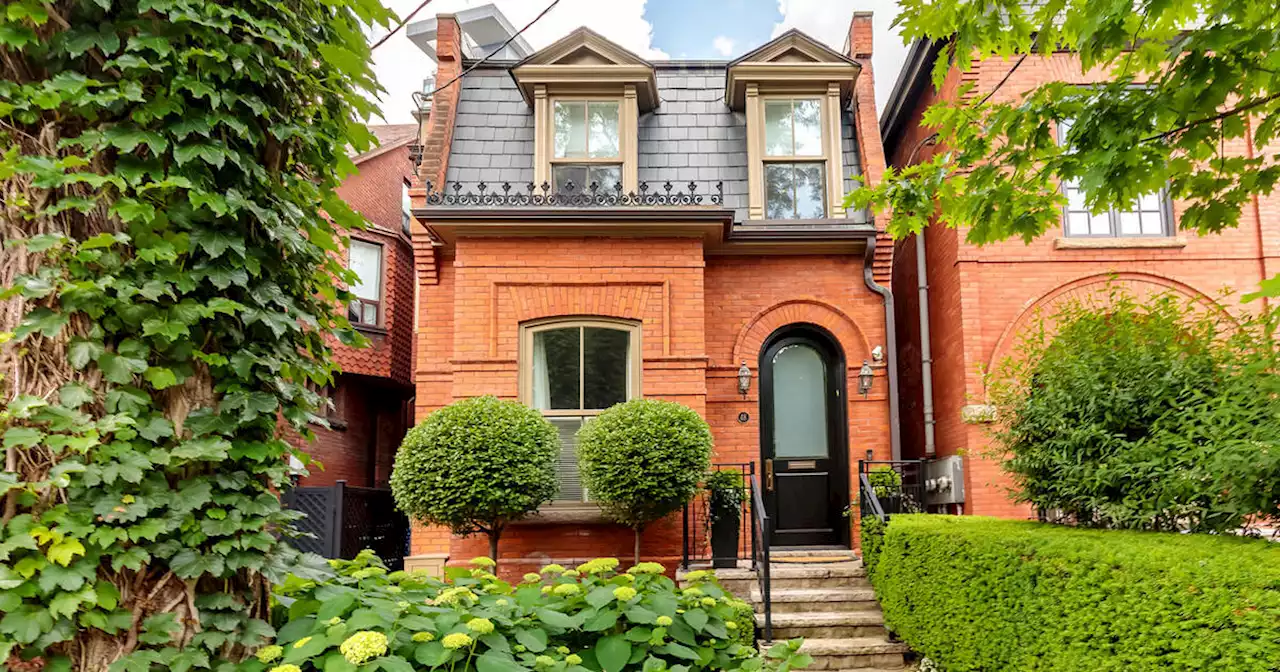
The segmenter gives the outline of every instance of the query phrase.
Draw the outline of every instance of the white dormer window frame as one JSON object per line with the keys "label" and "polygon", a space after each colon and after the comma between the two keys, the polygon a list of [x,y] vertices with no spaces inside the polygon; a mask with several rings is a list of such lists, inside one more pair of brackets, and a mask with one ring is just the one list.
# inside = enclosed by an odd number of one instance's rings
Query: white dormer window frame
{"label": "white dormer window frame", "polygon": [[[793,30],[731,63],[726,78],[725,101],[732,109],[745,112],[747,128],[748,176],[748,220],[788,220],[844,217],[844,175],[852,166],[843,166],[842,131],[842,108],[852,97],[853,87],[861,68],[856,62]],[[801,147],[793,146],[790,154],[782,153],[771,140],[767,126],[768,109],[784,101],[815,101],[818,105],[820,138]],[[793,196],[790,203],[781,205],[769,199],[770,177],[775,178],[774,187],[789,183],[780,174],[788,170]],[[803,205],[796,190],[799,183],[811,185],[816,182],[822,185],[822,205],[815,208],[812,197]]]}
{"label": "white dormer window frame", "polygon": [[[537,183],[548,182],[554,191],[562,190],[566,181],[573,181],[576,191],[581,191],[594,182],[602,189],[610,190],[621,184],[626,192],[635,190],[638,164],[638,112],[635,108],[635,96],[628,97],[624,90],[623,95],[591,94],[550,95],[545,126],[538,125],[539,134],[550,134],[545,140],[548,150],[546,176]],[[565,131],[560,124],[562,111],[581,107],[583,136],[581,149],[574,148],[572,138],[566,143],[560,140]],[[597,119],[608,114],[607,108],[611,106],[613,113],[613,133],[612,146],[603,151],[593,137],[593,114]],[[581,171],[581,176],[568,174]],[[567,129],[572,136],[572,129]]]}
{"label": "white dormer window frame", "polygon": [[[543,183],[560,188],[557,172],[562,176],[573,167],[584,168],[587,185],[574,184],[576,188],[589,186],[593,172],[597,182],[619,176],[624,193],[638,190],[638,126],[640,113],[655,108],[658,103],[656,76],[653,65],[586,28],[581,28],[512,67],[512,74],[526,102],[532,107],[535,120],[534,169],[535,184],[540,188]],[[556,107],[585,101],[589,108],[591,103],[617,102],[617,154],[610,156],[592,156],[588,146],[585,156],[573,156],[557,151]],[[619,166],[617,173],[607,173],[603,166]],[[611,189],[617,185],[600,183],[598,188]]]}

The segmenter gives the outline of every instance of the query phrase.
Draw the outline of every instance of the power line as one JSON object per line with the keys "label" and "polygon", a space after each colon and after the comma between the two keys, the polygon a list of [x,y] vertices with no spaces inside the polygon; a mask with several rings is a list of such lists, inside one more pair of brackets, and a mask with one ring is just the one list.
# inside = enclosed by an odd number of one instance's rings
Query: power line
{"label": "power line", "polygon": [[548,13],[552,9],[558,4],[560,0],[551,0],[553,1],[529,22],[506,40],[497,48],[479,60],[469,66],[457,75],[429,92],[414,92],[412,97],[416,107],[421,112],[425,103],[437,93],[449,87],[502,51]]}
{"label": "power line", "polygon": [[419,13],[423,9],[433,0],[424,0],[421,4],[404,18],[398,25],[371,47],[371,51],[376,49],[392,37]]}

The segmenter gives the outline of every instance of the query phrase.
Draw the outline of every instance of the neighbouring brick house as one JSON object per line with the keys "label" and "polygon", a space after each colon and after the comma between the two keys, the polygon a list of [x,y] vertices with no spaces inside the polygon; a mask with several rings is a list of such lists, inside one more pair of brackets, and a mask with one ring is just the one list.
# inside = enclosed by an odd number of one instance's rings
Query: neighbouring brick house
{"label": "neighbouring brick house", "polygon": [[[1255,290],[1261,280],[1280,273],[1280,193],[1254,200],[1242,215],[1239,227],[1204,239],[1178,228],[1182,205],[1159,194],[1144,198],[1128,211],[1090,216],[1067,184],[1070,202],[1061,225],[1030,244],[1012,240],[979,248],[964,241],[964,232],[940,226],[928,227],[922,241],[915,237],[896,243],[893,270],[897,319],[904,458],[928,457],[931,447],[938,457],[963,456],[963,507],[950,507],[965,513],[1026,518],[1034,512],[1013,502],[1007,494],[1009,484],[997,461],[984,453],[989,444],[984,374],[1011,353],[1022,329],[1063,299],[1097,291],[1113,279],[1140,295],[1172,291],[1209,304],[1217,302],[1232,311],[1253,309],[1240,303],[1240,293]],[[973,83],[969,96],[984,96],[1009,73],[1012,62],[995,58],[978,62],[966,73],[953,66],[941,87],[935,90],[929,74],[941,44],[920,41],[913,45],[880,121],[886,155],[896,168],[922,161],[947,148],[927,142],[932,130],[921,125],[921,114],[935,101],[953,98],[962,84]],[[994,100],[1012,100],[1041,83],[1053,80],[1084,85],[1096,80],[1082,74],[1078,58],[1069,52],[1029,57],[999,89]],[[926,296],[929,339],[922,341],[921,296]],[[1223,150],[1247,155],[1252,150],[1242,141]],[[1221,298],[1223,288],[1236,291],[1234,296]],[[926,394],[926,379],[931,377],[932,395]],[[931,358],[922,355],[924,345],[930,346]],[[931,395],[932,414],[925,409]]]}
{"label": "neighbouring brick house", "polygon": [[351,244],[346,263],[360,275],[360,281],[351,288],[359,298],[346,310],[352,323],[370,342],[367,348],[354,348],[334,343],[335,357],[342,371],[327,392],[334,405],[329,412],[330,428],[313,427],[317,438],[305,448],[321,465],[299,480],[301,486],[328,486],[342,480],[349,486],[386,487],[396,451],[412,421],[413,379],[414,270],[412,245],[409,235],[408,177],[413,173],[408,147],[417,137],[418,125],[371,126],[381,145],[352,159],[359,171],[346,179],[337,193],[371,223],[368,229],[350,232]]}
{"label": "neighbouring brick house", "polygon": [[[715,433],[715,463],[753,464],[764,480],[766,506],[775,523],[774,545],[850,545],[847,508],[859,457],[895,457],[892,309],[889,286],[892,246],[866,212],[844,212],[842,198],[857,176],[878,180],[884,166],[873,93],[870,14],[855,14],[843,55],[793,30],[733,61],[648,62],[582,28],[524,59],[479,61],[469,58],[454,15],[439,15],[431,26],[439,67],[412,204],[417,288],[415,407],[417,419],[456,400],[486,393],[521,401],[543,411],[562,431],[561,498],[503,536],[500,551],[504,572],[631,552],[631,531],[605,522],[579,483],[573,451],[573,432],[602,408],[637,395],[679,401],[703,414]],[[407,566],[432,566],[488,553],[484,538],[453,538],[447,530],[417,527]],[[671,564],[681,556],[681,523],[678,515],[645,530],[645,556]],[[750,390],[739,393],[739,369],[750,371]]]}

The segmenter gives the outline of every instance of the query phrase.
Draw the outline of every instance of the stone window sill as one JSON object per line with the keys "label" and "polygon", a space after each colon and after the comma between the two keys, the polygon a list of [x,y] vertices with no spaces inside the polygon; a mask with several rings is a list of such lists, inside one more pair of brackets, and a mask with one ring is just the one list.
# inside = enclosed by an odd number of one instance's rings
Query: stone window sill
{"label": "stone window sill", "polygon": [[385,336],[389,333],[386,328],[379,326],[361,323],[353,323],[352,326],[358,331],[365,334]]}
{"label": "stone window sill", "polygon": [[604,516],[598,504],[587,502],[580,503],[574,502],[553,502],[542,506],[537,512],[524,519],[515,522],[514,525],[590,524],[610,523]]}
{"label": "stone window sill", "polygon": [[1059,237],[1054,240],[1054,249],[1087,249],[1091,250],[1106,249],[1179,249],[1188,245],[1185,237],[1151,237],[1111,238],[1102,237],[1090,238]]}

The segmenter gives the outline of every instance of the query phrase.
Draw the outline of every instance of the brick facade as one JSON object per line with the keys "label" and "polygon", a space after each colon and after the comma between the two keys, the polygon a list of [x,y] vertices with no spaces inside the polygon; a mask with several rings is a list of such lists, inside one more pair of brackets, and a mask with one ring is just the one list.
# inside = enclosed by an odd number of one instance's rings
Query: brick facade
{"label": "brick facade", "polygon": [[[1124,239],[1111,239],[1108,247],[1061,249],[1062,228],[1055,229],[1029,244],[1011,240],[979,248],[964,241],[964,232],[938,226],[929,227],[924,234],[927,260],[937,456],[964,455],[966,462],[966,513],[1020,518],[1032,515],[1030,508],[1015,503],[1008,496],[1009,481],[988,451],[990,444],[985,424],[964,424],[960,411],[965,405],[986,403],[984,374],[1010,354],[1021,330],[1033,321],[1036,310],[1051,313],[1057,300],[1099,290],[1113,277],[1140,295],[1169,290],[1237,312],[1254,308],[1239,301],[1239,294],[1256,289],[1259,281],[1280,271],[1280,193],[1247,206],[1238,228],[1204,239],[1191,232],[1176,232],[1170,248],[1138,249]],[[897,242],[893,268],[899,340],[902,422],[904,455],[919,457],[924,453],[918,286],[915,240],[908,239]],[[953,69],[938,91],[926,82],[922,94],[906,101],[906,123],[885,138],[891,166],[924,160],[946,148],[921,143],[932,131],[920,125],[921,113],[936,100],[953,98],[962,82],[976,82],[971,95],[986,95],[1006,75],[1012,63],[996,59],[978,63],[966,74]],[[1011,100],[1040,83],[1055,80],[1084,85],[1096,80],[1097,75],[1081,76],[1078,58],[1061,52],[1047,57],[1029,56],[997,94],[997,100]],[[1225,151],[1243,154],[1252,150],[1242,141]],[[1174,202],[1175,226],[1183,206]],[[1235,296],[1222,298],[1222,290],[1235,291]]]}
{"label": "brick facade", "polygon": [[[576,235],[517,237],[459,235],[448,248],[432,244],[428,207],[414,227],[418,287],[414,416],[419,420],[450,402],[484,393],[517,400],[519,392],[519,327],[530,320],[560,316],[599,316],[641,322],[641,395],[676,401],[693,408],[709,421],[715,440],[714,463],[760,462],[759,357],[766,338],[787,325],[814,324],[832,334],[843,352],[847,370],[850,467],[869,450],[880,459],[890,458],[888,368],[878,363],[873,389],[865,398],[856,394],[858,371],[877,345],[888,349],[884,299],[865,285],[863,253],[823,253],[811,247],[803,253],[714,255],[702,238],[639,234],[609,237],[602,229]],[[508,529],[499,545],[503,573],[518,574],[549,562],[570,563],[601,556],[630,557],[634,537],[628,529],[599,521],[568,524],[518,524]],[[869,34],[856,33],[854,56],[863,67],[854,91],[855,120],[859,165],[845,167],[878,180],[885,167],[875,117]],[[426,202],[422,180],[438,181],[448,169],[457,86],[447,98],[437,93],[425,139],[423,177],[411,192],[417,208]],[[488,551],[485,537],[459,538],[442,529],[416,527],[411,550],[415,557],[463,562]],[[681,523],[677,515],[648,527],[643,537],[643,555],[673,568],[681,555]],[[448,16],[439,17],[440,82],[448,81],[457,64],[445,53],[456,45],[456,25]],[[889,285],[892,245],[878,247],[874,265],[879,282]],[[753,371],[752,388],[745,398],[737,391],[737,371],[744,360]],[[855,28],[869,27],[870,15],[855,19]]]}
{"label": "brick facade", "polygon": [[385,487],[389,478],[394,456],[412,418],[414,267],[412,242],[402,231],[402,187],[411,171],[407,142],[417,127],[373,127],[382,140],[382,146],[354,159],[360,172],[347,178],[338,189],[339,196],[372,223],[367,230],[349,232],[352,238],[383,246],[381,325],[360,330],[369,341],[368,348],[352,348],[333,341],[334,355],[341,370],[331,391],[330,429],[315,427],[316,439],[304,447],[318,463],[299,483],[304,486],[328,486],[344,479],[350,486]]}

